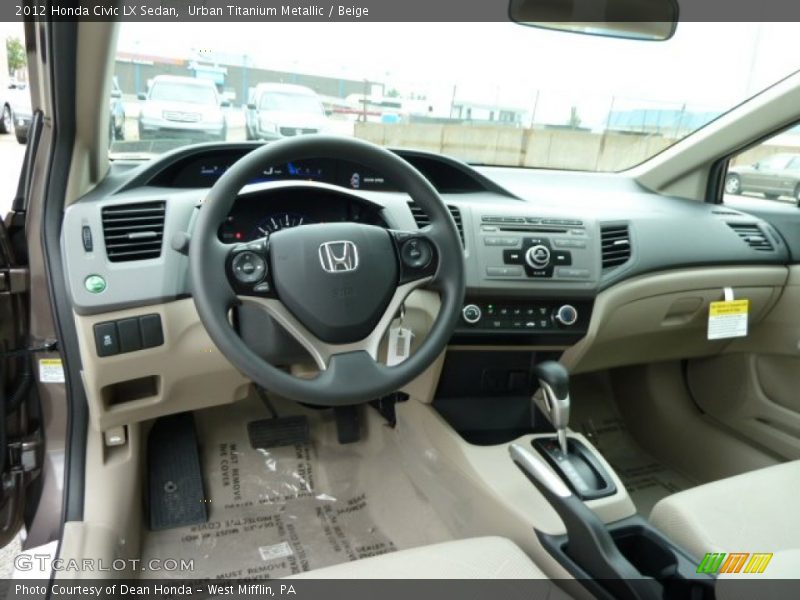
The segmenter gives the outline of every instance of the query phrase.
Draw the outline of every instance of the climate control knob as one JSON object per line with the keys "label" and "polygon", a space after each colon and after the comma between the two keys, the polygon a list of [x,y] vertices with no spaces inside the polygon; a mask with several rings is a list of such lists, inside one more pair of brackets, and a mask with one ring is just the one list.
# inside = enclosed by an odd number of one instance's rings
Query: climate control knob
{"label": "climate control knob", "polygon": [[530,267],[534,269],[544,269],[550,264],[551,252],[547,247],[541,244],[538,244],[530,247],[525,254],[525,260]]}
{"label": "climate control knob", "polygon": [[467,323],[472,324],[476,323],[480,320],[482,316],[482,312],[479,306],[473,304],[469,304],[463,307],[462,314],[463,318]]}
{"label": "climate control knob", "polygon": [[564,326],[570,326],[576,323],[578,319],[578,312],[576,308],[568,304],[564,304],[555,311],[554,318],[557,323]]}

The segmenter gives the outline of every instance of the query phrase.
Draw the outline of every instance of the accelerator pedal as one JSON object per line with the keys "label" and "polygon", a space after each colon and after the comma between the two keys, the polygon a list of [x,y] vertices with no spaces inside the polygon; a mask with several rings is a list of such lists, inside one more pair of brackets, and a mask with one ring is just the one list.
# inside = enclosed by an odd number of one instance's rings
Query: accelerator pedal
{"label": "accelerator pedal", "polygon": [[155,531],[195,524],[204,523],[208,520],[207,503],[203,488],[199,450],[193,415],[188,412],[157,418],[149,434],[147,449],[148,487],[150,514],[150,530]]}

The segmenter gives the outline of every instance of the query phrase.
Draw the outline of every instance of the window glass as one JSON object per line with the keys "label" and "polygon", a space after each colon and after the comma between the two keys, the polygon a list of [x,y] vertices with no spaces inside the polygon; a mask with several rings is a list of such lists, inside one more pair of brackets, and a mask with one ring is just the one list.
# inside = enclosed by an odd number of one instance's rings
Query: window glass
{"label": "window glass", "polygon": [[800,126],[773,136],[760,144],[733,157],[729,162],[724,187],[725,199],[729,200],[736,195],[782,202],[800,202]]}

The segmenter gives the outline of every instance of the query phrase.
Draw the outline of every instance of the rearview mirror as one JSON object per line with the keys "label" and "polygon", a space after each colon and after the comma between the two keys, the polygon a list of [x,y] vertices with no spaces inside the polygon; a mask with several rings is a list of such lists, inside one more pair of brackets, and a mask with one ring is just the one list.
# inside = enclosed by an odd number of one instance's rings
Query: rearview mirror
{"label": "rearview mirror", "polygon": [[639,40],[662,41],[671,38],[677,25],[678,15],[677,0],[510,0],[509,15],[512,21],[525,25],[559,31]]}
{"label": "rearview mirror", "polygon": [[144,93],[137,93],[137,99],[141,101],[147,100],[146,99],[146,94]]}
{"label": "rearview mirror", "polygon": [[252,103],[248,103],[247,105],[247,109],[252,110],[256,110],[257,108],[256,104]]}

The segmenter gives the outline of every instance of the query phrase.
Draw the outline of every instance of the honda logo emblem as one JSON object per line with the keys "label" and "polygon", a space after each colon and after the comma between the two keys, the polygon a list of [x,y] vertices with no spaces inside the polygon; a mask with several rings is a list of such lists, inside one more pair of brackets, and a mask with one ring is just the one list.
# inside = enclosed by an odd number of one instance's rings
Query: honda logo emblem
{"label": "honda logo emblem", "polygon": [[358,267],[359,261],[357,249],[356,245],[351,241],[335,241],[322,243],[319,248],[319,256],[322,268],[327,272],[332,273],[353,271]]}

